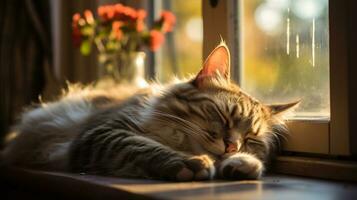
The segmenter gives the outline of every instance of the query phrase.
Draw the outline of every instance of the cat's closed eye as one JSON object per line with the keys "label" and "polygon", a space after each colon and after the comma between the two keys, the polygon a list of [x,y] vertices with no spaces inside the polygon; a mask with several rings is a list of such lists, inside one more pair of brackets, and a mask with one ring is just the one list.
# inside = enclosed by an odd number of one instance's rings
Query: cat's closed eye
{"label": "cat's closed eye", "polygon": [[210,131],[208,130],[205,132],[208,132],[210,136],[214,139],[219,139],[220,138],[220,134],[214,131]]}
{"label": "cat's closed eye", "polygon": [[222,138],[225,134],[226,131],[224,127],[225,125],[220,122],[212,121],[214,122],[209,122],[210,124],[210,129],[206,131],[213,137],[213,138],[218,139]]}

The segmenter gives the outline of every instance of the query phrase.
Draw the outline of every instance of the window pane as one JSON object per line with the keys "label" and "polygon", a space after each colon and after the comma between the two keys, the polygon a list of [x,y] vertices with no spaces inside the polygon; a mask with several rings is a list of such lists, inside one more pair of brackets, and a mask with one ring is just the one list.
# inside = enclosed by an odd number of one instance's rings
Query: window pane
{"label": "window pane", "polygon": [[312,117],[317,116],[329,117],[329,57],[328,0],[242,0],[240,5],[241,35],[241,45],[242,49],[241,53],[242,63],[241,84],[244,89],[253,96],[266,103],[273,103],[286,102],[301,99],[302,102],[297,110],[297,115],[301,117]]}
{"label": "window pane", "polygon": [[188,3],[187,1],[170,0],[166,0],[162,2],[165,3],[175,15],[177,19],[174,32],[167,35],[165,43],[161,51],[160,59],[157,68],[157,77],[159,80],[164,82],[170,80],[170,77],[175,75],[179,77],[187,77],[188,74],[194,74],[198,72],[202,63],[202,41],[203,35],[202,30],[201,0],[192,0]]}

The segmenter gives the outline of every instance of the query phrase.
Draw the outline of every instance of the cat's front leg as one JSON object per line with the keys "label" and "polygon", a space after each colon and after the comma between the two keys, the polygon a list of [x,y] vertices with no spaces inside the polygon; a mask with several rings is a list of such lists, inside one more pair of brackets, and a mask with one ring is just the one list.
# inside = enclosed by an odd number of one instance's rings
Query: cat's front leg
{"label": "cat's front leg", "polygon": [[[125,167],[116,169],[116,174],[125,176],[128,171],[135,170],[132,172],[142,171],[149,177],[156,178],[160,178],[169,180],[180,181],[205,180],[214,178],[215,170],[214,162],[206,155],[202,155],[196,156],[177,151],[147,138],[141,138],[141,136],[132,136],[136,140],[135,144],[132,144],[130,148],[130,152],[123,151],[118,154],[119,158],[122,156],[127,158],[133,155],[131,159],[125,159]],[[116,166],[123,166],[122,163]],[[115,159],[119,161],[124,159]],[[119,155],[123,153],[125,155]],[[145,145],[145,148],[142,146]]]}
{"label": "cat's front leg", "polygon": [[[120,169],[115,170],[115,174],[121,176],[125,176],[128,172],[132,174],[131,170],[138,171],[143,171],[146,176],[154,178],[160,178],[168,180],[179,181],[205,180],[214,178],[215,172],[215,167],[213,162],[207,155],[195,156],[189,155],[172,150],[167,147],[163,147],[157,146],[152,151],[150,150],[143,152],[131,161],[127,161],[127,165],[130,169],[125,167]],[[133,147],[131,153],[135,152],[137,148]],[[158,151],[157,155],[155,151]]]}
{"label": "cat's front leg", "polygon": [[123,177],[150,178],[158,178],[177,181],[204,180],[213,178],[215,174],[215,169],[214,162],[206,155],[190,155],[173,149],[156,141],[146,137],[138,135],[129,131],[120,129],[94,129],[85,133],[78,138],[72,145],[70,153],[69,166],[73,172],[81,172],[107,175]]}
{"label": "cat's front leg", "polygon": [[246,179],[257,179],[261,177],[264,170],[264,167],[262,161],[255,157],[254,155],[245,153],[236,153],[221,161],[218,165],[218,175],[220,178],[229,179],[239,180]]}
{"label": "cat's front leg", "polygon": [[209,157],[205,155],[200,155],[202,156],[187,156],[189,157],[184,156],[182,163],[183,165],[180,170],[178,170],[177,174],[176,172],[175,179],[180,181],[199,180],[204,180],[211,179],[214,177],[215,173],[215,167],[213,162],[210,157]]}

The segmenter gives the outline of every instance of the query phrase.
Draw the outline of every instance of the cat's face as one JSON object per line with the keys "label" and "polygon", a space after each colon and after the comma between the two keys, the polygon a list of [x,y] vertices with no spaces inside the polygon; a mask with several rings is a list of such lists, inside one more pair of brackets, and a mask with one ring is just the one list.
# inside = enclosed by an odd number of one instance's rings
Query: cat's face
{"label": "cat's face", "polygon": [[176,144],[178,149],[188,150],[197,154],[208,153],[212,155],[223,157],[236,152],[246,152],[254,154],[263,159],[266,154],[269,150],[270,143],[275,136],[271,127],[282,124],[282,113],[290,109],[295,106],[297,102],[281,105],[268,106],[263,104],[246,94],[234,83],[229,80],[229,69],[230,57],[228,48],[222,44],[215,48],[207,59],[202,69],[194,79],[187,83],[179,84],[172,87],[169,91],[160,101],[157,107],[158,112],[167,113],[165,123],[161,124],[163,134],[170,135],[167,140],[172,140],[170,144]]}

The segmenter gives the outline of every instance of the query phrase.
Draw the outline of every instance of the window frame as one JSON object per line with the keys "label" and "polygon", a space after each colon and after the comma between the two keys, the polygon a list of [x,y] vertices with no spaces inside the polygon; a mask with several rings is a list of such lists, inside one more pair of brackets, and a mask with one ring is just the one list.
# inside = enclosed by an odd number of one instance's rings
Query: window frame
{"label": "window frame", "polygon": [[353,68],[348,64],[348,57],[349,46],[348,41],[351,38],[346,37],[349,28],[348,19],[353,19],[353,16],[348,16],[348,14],[357,15],[348,12],[348,6],[352,1],[347,1],[329,0],[329,12],[330,50],[330,97],[331,111],[330,134],[330,154],[335,155],[352,155],[352,149],[350,143],[352,142],[351,137],[353,133],[350,129],[350,121],[349,112],[352,114],[353,110],[349,108],[349,95],[353,92],[349,90],[350,86],[354,81],[348,77],[349,68]]}
{"label": "window frame", "polygon": [[[357,136],[351,131],[351,113],[354,113],[350,106],[351,98],[357,99],[351,90],[354,82],[357,82],[349,72],[352,67],[350,64],[357,60],[352,54],[351,48],[356,48],[349,42],[353,37],[353,33],[357,32],[349,19],[353,19],[353,15],[357,17],[351,9],[351,4],[356,5],[352,0],[347,1],[329,0],[329,8],[330,75],[330,97],[331,113],[329,121],[307,120],[289,120],[287,124],[290,131],[289,135],[289,139],[284,145],[283,150],[286,151],[313,154],[320,154],[332,156],[351,156],[353,152],[357,152],[357,141],[351,139]],[[203,28],[204,32],[203,47],[203,56],[205,57],[209,54],[210,50],[216,46],[221,37],[226,41],[231,53],[231,76],[235,81],[239,83],[241,79],[240,77],[239,68],[242,64],[239,53],[241,48],[239,30],[239,8],[240,0],[234,1],[222,0],[214,7],[210,6],[212,1],[202,1]]]}

